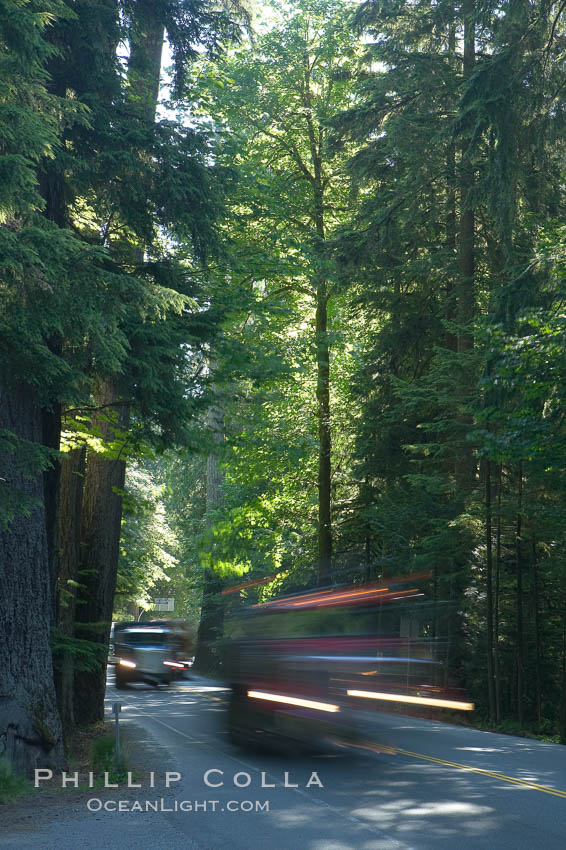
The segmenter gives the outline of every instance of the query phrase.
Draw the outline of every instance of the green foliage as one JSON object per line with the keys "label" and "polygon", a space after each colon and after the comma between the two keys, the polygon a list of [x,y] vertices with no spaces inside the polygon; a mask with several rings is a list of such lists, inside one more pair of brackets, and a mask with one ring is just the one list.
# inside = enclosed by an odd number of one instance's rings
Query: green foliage
{"label": "green foliage", "polygon": [[[528,4],[476,6],[473,22],[476,53],[471,73],[462,73],[462,12],[447,4],[363,4],[356,21],[368,41],[366,63],[356,82],[352,107],[333,119],[336,148],[346,141],[358,147],[348,166],[362,199],[359,216],[337,246],[344,264],[354,276],[352,308],[368,317],[358,345],[360,366],[351,397],[363,409],[356,437],[356,473],[362,481],[351,527],[364,536],[379,573],[417,568],[432,568],[438,596],[457,600],[462,615],[453,622],[453,667],[469,684],[482,713],[519,714],[519,725],[545,714],[557,724],[563,593],[556,590],[562,536],[564,484],[560,473],[563,442],[561,418],[563,341],[560,231],[548,224],[565,202],[552,175],[562,167],[562,111],[551,106],[553,88],[564,73],[548,52],[551,21],[549,6],[536,15]],[[473,295],[465,302],[461,262],[463,237],[459,227],[466,205],[474,211]],[[487,703],[485,657],[496,666],[497,706]],[[525,692],[516,674],[519,666],[537,687]],[[474,186],[461,182],[471,163]],[[555,592],[560,600],[553,614]]]}
{"label": "green foliage", "polygon": [[127,760],[123,752],[123,746],[120,750],[120,759],[117,763],[116,756],[116,742],[115,735],[110,733],[97,736],[93,741],[90,750],[89,758],[91,771],[96,774],[100,781],[104,774],[108,774],[108,781],[117,784],[125,783],[127,780],[128,769]]}
{"label": "green foliage", "polygon": [[154,589],[159,583],[169,582],[178,565],[175,554],[178,549],[178,543],[165,515],[164,496],[164,487],[156,484],[148,471],[138,463],[128,468],[121,539],[120,544],[121,548],[115,600],[115,610],[123,609],[126,602],[132,602],[144,609],[149,609],[153,596],[171,596],[169,592],[156,594]]}
{"label": "green foliage", "polygon": [[106,666],[107,658],[107,649],[105,645],[76,637],[72,637],[64,634],[59,629],[53,629],[50,641],[55,670],[60,670],[65,663],[71,658],[74,670],[85,672],[98,672],[101,668]]}
{"label": "green foliage", "polygon": [[48,77],[45,64],[54,51],[45,38],[46,30],[58,16],[71,16],[72,12],[59,0],[42,3],[31,2],[24,5],[16,0],[3,0],[0,4],[0,150],[0,219],[3,237],[7,235],[6,229],[16,218],[42,206],[42,201],[37,189],[36,168],[40,158],[53,155],[58,139],[59,122],[68,111],[60,111],[61,104],[59,99],[49,94],[44,85]]}
{"label": "green foliage", "polygon": [[215,385],[225,425],[226,445],[219,451],[223,482],[221,503],[208,515],[210,526],[201,538],[202,560],[232,582],[263,577],[281,571],[294,573],[290,581],[311,581],[316,554],[318,432],[316,390],[318,338],[315,329],[316,299],[322,299],[330,317],[325,339],[331,347],[332,426],[337,458],[349,449],[342,405],[350,356],[350,338],[340,298],[345,285],[326,242],[349,215],[350,196],[340,157],[332,158],[327,149],[328,119],[348,102],[350,73],[357,52],[344,4],[307,2],[297,5],[293,14],[276,5],[266,11],[255,45],[232,51],[218,67],[197,67],[188,84],[188,94],[206,120],[212,118],[217,135],[216,154],[219,162],[237,165],[237,179],[230,196],[230,217],[222,227],[226,245],[216,303],[226,307],[223,333],[215,346]]}

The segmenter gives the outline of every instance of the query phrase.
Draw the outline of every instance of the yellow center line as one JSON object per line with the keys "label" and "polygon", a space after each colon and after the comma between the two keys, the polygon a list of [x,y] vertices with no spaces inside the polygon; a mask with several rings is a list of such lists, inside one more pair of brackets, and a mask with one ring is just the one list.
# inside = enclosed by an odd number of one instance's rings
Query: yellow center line
{"label": "yellow center line", "polygon": [[228,702],[227,701],[221,698],[210,695],[196,690],[190,690],[189,693],[198,695],[207,699],[224,703]]}
{"label": "yellow center line", "polygon": [[509,776],[491,771],[457,763],[442,759],[396,748],[395,752],[414,758],[425,760],[466,771],[475,773],[502,781],[520,785],[559,797],[566,798],[566,791],[555,789],[529,781]]}
{"label": "yellow center line", "polygon": [[[509,783],[516,784],[566,799],[566,791],[561,790],[538,784],[531,781],[512,777],[484,769],[474,767],[431,756],[417,753],[397,748],[391,748],[366,741],[357,745],[364,749],[369,749],[379,752],[385,752],[396,753],[420,760],[424,760],[461,770],[474,773]],[[226,703],[226,700],[197,691],[191,691],[210,700]]]}

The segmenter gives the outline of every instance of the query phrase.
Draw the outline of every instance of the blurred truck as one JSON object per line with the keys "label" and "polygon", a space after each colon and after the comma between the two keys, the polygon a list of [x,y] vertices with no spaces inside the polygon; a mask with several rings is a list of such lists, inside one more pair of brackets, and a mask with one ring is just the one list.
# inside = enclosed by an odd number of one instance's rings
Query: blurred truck
{"label": "blurred truck", "polygon": [[123,689],[131,682],[143,682],[157,686],[161,684],[166,685],[183,675],[190,663],[190,646],[187,637],[189,629],[179,621],[167,621],[159,620],[116,623],[113,629],[113,660],[115,667],[117,689]]}
{"label": "blurred truck", "polygon": [[422,588],[429,574],[396,578],[380,583],[328,588],[284,597],[244,608],[226,622],[225,677],[232,688],[227,726],[232,741],[241,744],[281,745],[301,750],[327,743],[352,744],[365,738],[363,712],[380,710],[406,713],[472,710],[462,691],[449,685],[446,641],[438,636],[444,614],[441,604],[430,605]]}

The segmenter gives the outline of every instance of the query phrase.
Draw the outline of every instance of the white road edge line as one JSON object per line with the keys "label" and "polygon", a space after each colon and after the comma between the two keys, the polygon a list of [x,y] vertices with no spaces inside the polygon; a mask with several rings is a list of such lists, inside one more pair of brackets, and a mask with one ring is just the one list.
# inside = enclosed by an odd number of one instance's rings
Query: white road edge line
{"label": "white road edge line", "polygon": [[[333,812],[339,816],[368,830],[393,843],[398,850],[417,850],[411,846],[401,842],[378,828],[366,823],[362,820],[346,813],[340,809],[299,789],[292,788],[291,790],[310,801]],[[196,739],[146,712],[142,712],[136,705],[122,702],[122,704],[137,711],[139,716],[144,716],[183,737],[197,745],[215,751],[212,746]],[[257,773],[262,773],[260,769],[234,756],[223,752],[223,756]],[[278,783],[277,778],[266,771],[262,771],[266,776]],[[279,782],[277,787],[286,787]],[[116,696],[120,696],[116,691]]]}

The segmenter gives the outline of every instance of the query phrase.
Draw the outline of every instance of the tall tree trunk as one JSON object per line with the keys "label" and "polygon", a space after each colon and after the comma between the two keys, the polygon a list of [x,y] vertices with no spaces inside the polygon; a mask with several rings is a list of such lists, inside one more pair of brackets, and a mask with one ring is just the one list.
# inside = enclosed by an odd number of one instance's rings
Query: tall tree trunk
{"label": "tall tree trunk", "polygon": [[539,603],[539,587],[536,542],[533,534],[531,549],[534,587],[533,600],[535,635],[535,662],[536,666],[535,673],[536,697],[536,710],[537,722],[540,724],[542,720],[542,692],[541,669],[541,653],[540,630]]}
{"label": "tall tree trunk", "polygon": [[[88,8],[88,3],[76,4],[77,18],[71,24],[66,20],[56,21],[45,34],[55,48],[47,64],[48,77],[46,86],[50,92],[64,99],[70,86],[80,101],[88,91],[90,98],[99,84],[106,94],[107,72],[115,70],[119,34],[118,19],[119,12],[115,0],[98,0],[94,8]],[[70,538],[78,532],[81,504],[69,505],[69,498],[81,498],[69,475],[61,479],[60,461],[56,460],[44,474],[44,490],[47,542],[51,590],[52,623],[68,636],[72,634],[72,624],[68,623],[69,612],[60,610],[59,579],[61,564],[59,558],[61,551],[67,553]],[[45,202],[43,215],[62,229],[69,227],[68,203],[73,191],[68,188],[64,162],[59,157],[42,159],[38,171],[39,191]],[[76,64],[84,59],[81,47],[77,48],[74,36],[81,28],[98,34],[96,70],[81,76],[82,90],[77,90]],[[60,403],[55,399],[42,411],[43,443],[50,448],[59,450],[62,424]],[[72,659],[67,655],[59,661],[67,672],[64,677],[61,669],[57,670],[56,685],[59,704],[63,708],[65,725],[68,728],[72,713]],[[56,333],[45,342],[50,351],[59,358],[64,354],[64,339]],[[66,520],[78,512],[78,519],[73,516],[73,524],[67,528]],[[65,583],[70,576],[68,564],[64,564]],[[63,148],[66,138],[66,131],[62,129]],[[65,491],[70,482],[71,494]],[[74,579],[77,571],[75,566],[72,572]],[[62,504],[63,518],[59,515]]]}
{"label": "tall tree trunk", "polygon": [[319,450],[318,477],[318,584],[324,586],[332,581],[332,537],[331,514],[331,446],[329,348],[327,330],[327,303],[326,286],[320,282],[317,294],[316,325],[317,387],[317,407]]}
{"label": "tall tree trunk", "polygon": [[[76,636],[100,645],[100,665],[96,672],[76,671],[74,709],[76,722],[83,725],[103,719],[107,653],[117,575],[122,513],[122,494],[125,483],[126,462],[119,456],[108,458],[91,450],[88,454],[82,508],[81,553],[79,579],[81,586],[76,606]],[[129,404],[115,401],[120,396],[115,382],[107,380],[101,383],[95,399],[101,411],[95,415],[93,422],[106,444],[117,442],[122,444],[129,425]]]}
{"label": "tall tree trunk", "polygon": [[[460,213],[458,235],[458,255],[459,277],[456,289],[456,315],[459,326],[457,342],[457,352],[464,354],[474,347],[473,334],[469,327],[475,315],[476,304],[475,293],[475,219],[473,203],[474,169],[470,147],[472,128],[468,128],[461,143],[461,152],[459,182],[460,206]],[[463,24],[463,59],[462,73],[465,84],[475,72],[475,0],[463,0],[462,8]],[[471,445],[464,440],[458,452],[456,464],[456,477],[460,490],[465,493],[472,484],[475,473],[474,457]],[[466,404],[470,381],[464,361],[462,368],[462,400]],[[470,416],[462,413],[461,420],[463,432],[471,423]]]}
{"label": "tall tree trunk", "polygon": [[[77,605],[77,636],[89,639],[103,648],[108,646],[118,566],[122,511],[122,492],[125,482],[126,462],[122,459],[108,460],[89,451],[83,497],[81,579],[84,585],[82,597]],[[128,100],[134,117],[142,123],[151,124],[155,119],[159,88],[164,29],[159,12],[159,5],[152,0],[138,0],[134,7],[134,18],[131,31],[128,73],[129,93]],[[104,714],[105,675],[106,665],[102,663],[97,674],[82,672],[75,674],[75,693],[74,708],[76,721],[83,724],[98,721]],[[103,381],[95,401],[101,409],[117,411],[118,419],[116,424],[122,434],[129,427],[130,410],[121,397],[121,384],[118,375]],[[105,440],[112,441],[115,437],[114,426],[104,417],[97,416],[97,422]],[[133,250],[139,262],[143,262],[143,245],[136,245]]]}
{"label": "tall tree trunk", "polygon": [[501,525],[502,485],[503,479],[502,466],[499,465],[497,500],[497,521],[496,542],[495,565],[495,588],[494,611],[494,659],[495,693],[496,723],[499,724],[501,719],[501,681],[500,674],[499,633],[500,588],[501,543],[501,534],[502,530]]}
{"label": "tall tree trunk", "polygon": [[136,0],[131,34],[130,55],[128,63],[128,101],[135,116],[141,120],[151,124],[155,121],[156,110],[158,101],[164,32],[164,26],[159,14],[158,4],[153,0]]}
{"label": "tall tree trunk", "polygon": [[494,665],[493,638],[493,571],[492,528],[492,503],[491,460],[486,460],[485,485],[486,529],[486,585],[487,591],[486,595],[487,613],[487,667],[489,712],[490,722],[493,723],[496,717],[495,700]]}
{"label": "tall tree trunk", "polygon": [[[475,315],[475,217],[472,196],[475,180],[470,148],[471,132],[467,132],[462,142],[461,151],[460,176],[459,265],[460,277],[457,296],[457,309],[458,319],[462,327],[458,339],[458,351],[463,352],[473,347],[474,342],[472,334],[466,327]],[[462,74],[465,82],[469,81],[475,70],[475,0],[463,0],[462,9],[464,38]]]}
{"label": "tall tree trunk", "polygon": [[560,720],[559,735],[561,744],[566,744],[566,598],[564,604],[562,631],[562,659],[561,682]]}
{"label": "tall tree trunk", "polygon": [[[319,452],[318,467],[318,586],[325,586],[332,582],[332,559],[333,551],[331,510],[332,498],[331,443],[330,388],[330,349],[327,326],[328,322],[328,281],[325,275],[316,275],[315,280],[316,306],[315,323],[315,342],[317,365],[317,383],[316,387]],[[325,228],[324,223],[322,176],[320,151],[315,142],[314,135],[311,130],[311,153],[314,163],[314,221],[321,254],[324,253]]]}
{"label": "tall tree trunk", "polygon": [[[46,528],[51,599],[51,623],[55,626],[58,616],[58,560],[57,519],[60,469],[58,460],[53,459],[51,466],[45,470],[43,477]],[[47,157],[38,169],[38,182],[40,193],[45,203],[44,216],[60,228],[65,228],[68,224],[68,209],[65,184],[66,176],[60,165]],[[61,403],[53,399],[50,406],[42,409],[42,440],[44,445],[56,451],[60,449],[61,429]],[[63,354],[63,340],[58,333],[46,341],[48,349],[59,358]],[[65,97],[65,89],[60,82],[57,87],[52,80],[47,84],[50,91],[60,97]],[[60,61],[58,57],[52,57],[52,62]]]}
{"label": "tall tree trunk", "polygon": [[[223,581],[211,565],[204,569],[202,602],[194,664],[195,669],[205,673],[218,672],[219,662],[219,650],[218,641],[222,637],[224,616],[224,601],[221,594]],[[206,525],[210,529],[213,519],[213,512],[221,504],[223,475],[219,466],[219,455],[211,451],[207,460],[206,507]],[[214,404],[208,411],[208,425],[214,441],[219,445],[224,441],[224,417],[221,409]]]}
{"label": "tall tree trunk", "polygon": [[[59,572],[57,530],[57,520],[60,470],[60,461],[54,459],[50,467],[44,472],[43,477],[47,547],[50,581],[51,613],[51,621],[54,626],[58,619],[58,578]],[[54,450],[58,451],[60,447],[61,429],[61,404],[53,403],[51,409],[42,409],[42,440],[44,445]]]}
{"label": "tall tree trunk", "polygon": [[0,525],[0,583],[2,603],[0,609],[0,755],[7,755],[16,769],[28,772],[39,766],[61,767],[63,756],[60,720],[57,712],[51,651],[49,643],[51,611],[50,582],[42,473],[38,469],[33,455],[35,447],[43,441],[42,414],[31,388],[22,385],[12,386],[0,373],[0,432],[4,430],[29,443],[27,458],[6,449],[0,457],[0,478],[9,498],[20,497],[27,502],[28,513],[19,510],[8,526]]}
{"label": "tall tree trunk", "polygon": [[522,504],[523,474],[522,465],[520,463],[518,477],[517,510],[515,543],[516,553],[516,590],[517,594],[516,605],[516,624],[517,634],[516,639],[517,701],[517,718],[521,728],[524,721],[524,708],[523,704],[524,688],[524,647],[523,624],[523,574],[522,545]]}
{"label": "tall tree trunk", "polygon": [[[445,209],[446,222],[445,227],[445,242],[447,253],[447,263],[449,270],[446,288],[446,319],[450,322],[454,322],[456,317],[454,282],[453,275],[456,270],[458,221],[457,216],[456,169],[456,144],[451,140],[448,144],[446,154],[446,179],[447,189]],[[456,28],[455,21],[450,22],[448,32],[448,44],[449,60],[454,72],[456,72]],[[446,334],[446,347],[453,351],[457,351],[457,338],[452,330],[448,330]]]}
{"label": "tall tree trunk", "polygon": [[[86,446],[81,446],[66,453],[60,464],[60,492],[57,535],[59,552],[59,601],[58,622],[59,632],[66,637],[73,637],[80,558],[80,544],[82,503],[86,457]],[[56,681],[59,709],[64,730],[72,729],[75,723],[73,698],[74,690],[74,666],[72,653],[63,650],[59,659]]]}
{"label": "tall tree trunk", "polygon": [[[318,555],[318,586],[330,585],[332,579],[332,560],[333,550],[331,508],[332,498],[331,443],[330,392],[330,348],[327,329],[328,315],[328,275],[324,272],[315,272],[312,282],[316,301],[315,332],[315,348],[317,363],[317,384],[316,388],[318,439],[318,527],[317,531]],[[312,72],[311,58],[307,51],[304,56],[301,95],[304,110],[312,169],[310,176],[312,195],[312,217],[316,241],[317,259],[323,266],[326,260],[325,240],[326,236],[324,201],[325,184],[323,168],[324,129],[314,123]]]}

